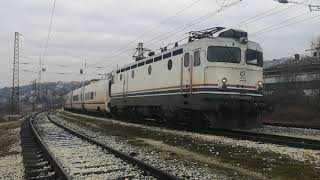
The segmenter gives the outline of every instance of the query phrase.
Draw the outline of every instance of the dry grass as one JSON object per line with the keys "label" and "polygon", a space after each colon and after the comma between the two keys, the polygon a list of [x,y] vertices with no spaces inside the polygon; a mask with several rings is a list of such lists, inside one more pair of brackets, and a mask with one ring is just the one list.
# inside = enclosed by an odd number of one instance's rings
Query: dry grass
{"label": "dry grass", "polygon": [[301,125],[310,126],[320,126],[320,111],[316,109],[309,106],[297,105],[292,105],[288,106],[280,106],[276,107],[275,111],[271,113],[266,113],[264,116],[264,121],[267,122],[274,122],[285,123]]}
{"label": "dry grass", "polygon": [[14,152],[10,151],[10,148],[11,146],[19,141],[19,134],[18,136],[19,131],[17,131],[17,128],[21,127],[20,126],[21,121],[13,121],[11,122],[6,122],[0,123],[0,145],[1,143],[0,150],[0,157],[1,157],[17,153],[18,152]]}

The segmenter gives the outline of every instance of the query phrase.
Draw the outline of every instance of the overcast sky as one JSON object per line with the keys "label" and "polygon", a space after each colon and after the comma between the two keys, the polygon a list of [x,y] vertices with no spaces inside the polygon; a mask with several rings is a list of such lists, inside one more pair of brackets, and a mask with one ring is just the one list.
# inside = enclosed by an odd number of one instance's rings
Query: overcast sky
{"label": "overcast sky", "polygon": [[[148,48],[155,49],[181,39],[191,30],[198,30],[218,26],[232,27],[240,23],[243,24],[239,28],[247,31],[251,34],[282,22],[289,23],[318,15],[319,17],[304,22],[266,33],[261,33],[257,36],[250,37],[250,39],[261,44],[264,50],[265,59],[279,58],[299,53],[304,54],[313,39],[320,35],[320,12],[309,13],[308,7],[303,5],[291,7],[292,4],[282,5],[272,0],[243,0],[239,3],[223,11],[197,23],[190,25],[195,20],[219,9],[219,5],[223,4],[223,0],[181,0],[177,1],[167,0],[156,1],[151,0],[57,0],[51,33],[44,65],[48,71],[43,74],[43,81],[76,81],[101,77],[96,74],[108,72],[117,66],[132,62],[133,49],[138,42],[149,42],[146,44]],[[12,80],[12,70],[14,31],[21,32],[20,57],[20,63],[30,63],[20,65],[20,85],[29,84],[31,80],[37,78],[37,73],[23,71],[21,70],[38,71],[39,56],[43,56],[44,47],[48,31],[52,7],[54,0],[0,0],[0,87],[11,86]],[[248,24],[246,20],[271,9],[268,16]],[[83,75],[79,75],[79,69],[84,67],[86,59],[88,67]],[[307,3],[320,4],[319,0],[308,0]],[[236,0],[226,0],[225,4],[231,3]],[[105,66],[105,69],[97,69],[98,66]],[[181,26],[181,31],[174,31]],[[274,27],[276,28],[287,24],[282,24]],[[293,21],[285,21],[291,17]],[[150,41],[160,36],[162,38]],[[163,36],[166,32],[169,36]],[[58,67],[62,65],[70,67]]]}

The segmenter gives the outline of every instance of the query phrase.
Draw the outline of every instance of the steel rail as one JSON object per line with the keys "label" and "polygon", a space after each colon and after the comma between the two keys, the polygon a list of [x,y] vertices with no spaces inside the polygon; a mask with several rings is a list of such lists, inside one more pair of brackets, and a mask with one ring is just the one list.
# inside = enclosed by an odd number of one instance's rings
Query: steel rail
{"label": "steel rail", "polygon": [[71,180],[71,178],[68,174],[59,163],[59,162],[55,157],[50,151],[48,147],[45,144],[36,130],[36,129],[33,124],[33,122],[34,118],[40,113],[36,113],[30,117],[28,121],[29,121],[30,127],[32,131],[32,133],[40,148],[42,152],[45,156],[54,170],[57,174],[59,178],[59,179],[66,180]]}
{"label": "steel rail", "polygon": [[117,157],[130,163],[136,165],[140,168],[148,172],[153,176],[159,179],[174,180],[180,179],[179,178],[168,173],[158,168],[152,166],[144,162],[124,153],[106,145],[99,142],[89,137],[67,127],[51,119],[50,115],[51,111],[49,111],[47,115],[49,121],[68,132],[80,138],[98,146],[104,149],[105,149],[113,154]]}
{"label": "steel rail", "polygon": [[288,146],[291,147],[309,149],[316,150],[320,150],[320,140],[312,139],[301,138],[297,137],[287,136],[272,134],[254,132],[250,131],[240,130],[213,130],[211,131],[207,132],[214,135],[230,137],[230,138],[241,139],[256,141],[264,142],[265,143],[269,143]]}
{"label": "steel rail", "polygon": [[320,126],[313,126],[298,124],[290,124],[286,123],[270,122],[264,122],[261,124],[266,125],[281,127],[296,128],[303,129],[307,129],[320,130]]}
{"label": "steel rail", "polygon": [[[292,147],[308,149],[316,150],[320,150],[320,140],[302,138],[289,136],[280,135],[263,133],[241,130],[216,129],[202,130],[183,127],[184,128],[178,127],[174,127],[175,130],[186,130],[188,131],[201,133],[211,135],[223,136],[232,138],[237,139],[244,139],[254,141],[258,141],[262,142],[288,146]],[[103,114],[99,115],[91,113],[86,113],[79,111],[69,111],[75,113],[82,114],[94,117],[103,117]],[[123,119],[121,118],[113,117],[113,119],[123,121]],[[158,124],[152,124],[150,125],[155,125],[159,127]]]}

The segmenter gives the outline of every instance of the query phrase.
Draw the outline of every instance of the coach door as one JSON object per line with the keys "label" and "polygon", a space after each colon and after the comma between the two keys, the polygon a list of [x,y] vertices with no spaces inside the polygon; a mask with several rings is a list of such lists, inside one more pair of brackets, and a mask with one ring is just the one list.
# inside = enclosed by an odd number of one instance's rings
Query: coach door
{"label": "coach door", "polygon": [[192,93],[192,71],[193,65],[192,61],[193,57],[191,53],[187,52],[184,54],[184,58],[182,58],[181,63],[181,76],[180,91],[186,93]]}

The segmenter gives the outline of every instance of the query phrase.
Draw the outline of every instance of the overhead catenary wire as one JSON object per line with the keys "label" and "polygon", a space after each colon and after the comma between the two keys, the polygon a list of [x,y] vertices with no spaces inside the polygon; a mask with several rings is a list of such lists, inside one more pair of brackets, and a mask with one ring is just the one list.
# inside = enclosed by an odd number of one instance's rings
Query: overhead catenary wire
{"label": "overhead catenary wire", "polygon": [[223,7],[226,1],[227,0],[222,0],[222,3],[220,4],[219,0],[216,0],[216,2],[219,7]]}
{"label": "overhead catenary wire", "polygon": [[280,29],[293,25],[304,22],[312,20],[317,20],[315,19],[320,18],[320,15],[315,15],[317,16],[314,16],[300,20],[296,21],[293,22],[282,26],[273,28],[274,29],[269,29],[269,30],[259,33],[256,34],[249,37],[254,37],[259,36],[266,33],[274,31]]}
{"label": "overhead catenary wire", "polygon": [[[124,48],[125,50],[126,48],[125,52],[131,51],[136,49],[134,48],[129,48],[130,45],[136,42],[142,37],[148,33],[151,32],[163,24],[171,20],[176,17],[183,12],[192,7],[196,4],[200,2],[202,0],[197,0],[193,2],[185,7],[174,14],[162,20],[157,24],[154,26],[153,26],[139,35],[133,40],[128,43],[127,44],[125,47],[120,48],[116,50],[115,51],[114,55],[108,57],[106,58],[111,58],[119,56],[119,52],[121,56],[122,53]],[[100,63],[98,63],[93,64],[96,65]]]}
{"label": "overhead catenary wire", "polygon": [[[243,0],[236,0],[226,5],[219,9],[205,14],[205,15],[195,19],[191,21],[190,22],[176,28],[167,32],[157,36],[144,43],[149,45],[146,46],[149,46],[155,44],[150,42],[154,42],[156,40],[163,40],[168,38],[175,34],[176,34],[184,30],[193,26],[198,23],[211,17],[233,6],[234,6],[242,1]],[[129,48],[131,49],[126,49],[112,56],[106,58],[112,58],[117,57],[127,52],[136,49],[134,48]],[[111,60],[108,64],[103,66],[103,67],[107,67],[113,64],[118,59],[113,59],[115,60]],[[97,62],[95,65],[98,64]],[[148,44],[149,43],[151,44]]]}
{"label": "overhead catenary wire", "polygon": [[[219,9],[212,12],[208,13],[205,15],[193,20],[193,21],[190,22],[176,28],[175,29],[160,35],[144,43],[149,45],[146,46],[149,46],[155,44],[150,42],[152,42],[156,40],[160,40],[159,41],[169,38],[169,37],[178,33],[197,24],[202,21],[207,19],[225,10],[229,9],[229,8],[234,6],[241,2],[243,0],[236,0],[220,8]],[[147,44],[150,43],[151,43],[152,44]]]}
{"label": "overhead catenary wire", "polygon": [[[47,73],[56,74],[65,75],[69,75],[67,74],[71,75],[72,74],[77,75],[80,73],[70,72],[62,72],[50,71],[45,72]],[[37,71],[25,69],[20,70],[23,72],[28,72],[37,74],[39,72]],[[102,75],[104,74],[98,73],[90,73],[90,75]],[[88,74],[87,72],[86,74]]]}
{"label": "overhead catenary wire", "polygon": [[[251,18],[246,19],[237,24],[231,26],[228,28],[234,28],[239,27],[243,25],[247,25],[258,21],[262,19],[270,17],[283,12],[292,8],[297,7],[302,4],[295,4],[287,7],[283,9],[280,9],[279,8],[286,6],[286,4],[281,4],[281,5],[274,8],[269,9],[263,12],[251,17]],[[302,2],[305,2],[309,0],[306,0]],[[276,10],[279,9],[279,11],[275,11]]]}
{"label": "overhead catenary wire", "polygon": [[115,51],[118,52],[125,48],[128,48],[128,46],[136,42],[142,37],[150,32],[151,32],[162,25],[163,24],[173,19],[183,12],[192,7],[196,4],[200,2],[202,0],[197,0],[192,3],[188,5],[182,9],[177,12],[173,15],[164,19],[161,21],[156,25],[150,28],[139,35],[133,40],[128,43],[126,47],[120,48],[117,50]]}
{"label": "overhead catenary wire", "polygon": [[265,31],[269,29],[272,29],[274,27],[287,23],[298,18],[302,17],[307,14],[309,14],[309,12],[306,12],[302,13],[298,15],[285,20],[280,22],[281,23],[279,23],[266,27],[255,32],[250,34],[249,37],[254,36],[256,34],[258,34]]}
{"label": "overhead catenary wire", "polygon": [[53,6],[52,8],[50,21],[49,26],[48,35],[47,33],[46,43],[44,48],[44,52],[41,64],[44,64],[46,56],[48,45],[50,37],[50,35],[52,27],[53,20],[55,9],[56,4],[56,0],[54,0]]}
{"label": "overhead catenary wire", "polygon": [[[283,12],[292,8],[301,5],[299,4],[295,4],[293,5],[277,11],[274,11],[286,5],[283,4],[274,8],[268,9],[268,10],[261,13],[245,20],[240,22],[241,23],[231,26],[230,28],[238,27],[242,23],[249,24],[255,22],[264,18],[272,16]],[[126,49],[120,52],[119,53],[109,57],[110,58],[112,58],[117,57],[129,51],[131,51],[135,49],[136,48],[128,48],[130,49]],[[147,44],[147,43],[157,40],[157,39],[162,37],[168,33],[164,33],[166,34],[162,34],[144,43],[148,46],[155,44],[156,43]],[[218,10],[205,15],[211,15],[211,13],[215,14],[221,9],[218,9]],[[110,65],[114,63],[111,62],[104,66],[105,67],[109,66]],[[169,38],[169,37],[171,37],[167,35],[165,38],[159,39],[162,40]],[[207,16],[203,16],[198,19],[205,18],[206,20]],[[175,30],[171,31],[167,32],[169,33],[174,32]],[[306,0],[302,2],[306,2],[308,0]],[[219,3],[217,1],[217,3],[219,7]],[[188,25],[189,23],[185,24]],[[180,26],[178,29],[181,28]],[[223,5],[225,3],[224,1]],[[183,27],[182,31],[184,29]],[[223,6],[222,8],[224,8]],[[178,32],[180,32],[179,30]],[[176,34],[175,32],[174,34]],[[96,64],[98,64],[97,62]]]}

